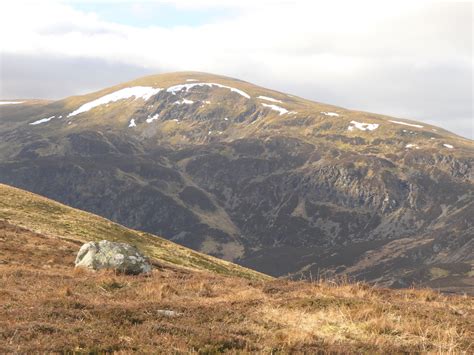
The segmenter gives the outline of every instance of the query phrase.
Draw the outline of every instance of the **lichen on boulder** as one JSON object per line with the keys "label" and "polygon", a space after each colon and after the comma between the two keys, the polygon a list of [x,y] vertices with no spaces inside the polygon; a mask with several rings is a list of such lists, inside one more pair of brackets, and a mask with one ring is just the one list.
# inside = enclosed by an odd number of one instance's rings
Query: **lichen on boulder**
{"label": "lichen on boulder", "polygon": [[143,273],[149,273],[151,270],[151,265],[145,256],[134,247],[125,243],[112,242],[105,240],[97,242],[88,242],[81,247],[76,258],[75,263],[76,267],[92,269],[92,270],[111,269],[124,274],[137,275]]}

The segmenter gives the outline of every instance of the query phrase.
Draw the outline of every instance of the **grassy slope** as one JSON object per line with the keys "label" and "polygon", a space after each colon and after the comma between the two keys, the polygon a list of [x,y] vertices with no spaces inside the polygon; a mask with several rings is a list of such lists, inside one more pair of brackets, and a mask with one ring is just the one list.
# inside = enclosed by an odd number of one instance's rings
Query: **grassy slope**
{"label": "grassy slope", "polygon": [[222,274],[240,276],[251,279],[265,279],[270,277],[265,275],[213,257],[198,253],[156,236],[150,234],[129,229],[98,216],[72,208],[43,197],[5,185],[0,184],[0,219],[38,233],[83,242],[100,240],[104,239],[113,241],[126,242],[134,245],[144,252],[148,256],[161,262],[172,264],[199,270],[206,270]]}
{"label": "grassy slope", "polygon": [[[53,228],[69,229],[54,226],[62,223],[57,209],[66,208],[57,204],[44,206],[45,200],[24,193],[23,198],[30,198],[34,204],[21,205],[15,216],[37,218],[36,207],[40,210],[44,220],[31,223],[31,227],[46,234],[34,233],[6,222],[0,222],[0,353],[41,353],[75,351],[86,352],[121,351],[127,353],[187,352],[214,353],[228,350],[242,352],[300,352],[313,353],[318,350],[346,352],[393,353],[407,352],[472,353],[474,340],[474,299],[466,296],[445,296],[430,290],[404,290],[398,291],[369,287],[365,284],[292,282],[284,280],[249,280],[173,267],[156,268],[150,277],[117,275],[107,272],[93,273],[71,267],[80,242],[54,237],[45,232]],[[90,215],[81,216],[82,212],[68,211],[75,216],[74,229],[79,230],[95,231],[89,226],[98,220]],[[16,190],[2,188],[2,195],[11,199],[20,196]],[[162,313],[163,309],[177,312],[173,318]],[[2,201],[2,216],[6,214],[6,204]]]}

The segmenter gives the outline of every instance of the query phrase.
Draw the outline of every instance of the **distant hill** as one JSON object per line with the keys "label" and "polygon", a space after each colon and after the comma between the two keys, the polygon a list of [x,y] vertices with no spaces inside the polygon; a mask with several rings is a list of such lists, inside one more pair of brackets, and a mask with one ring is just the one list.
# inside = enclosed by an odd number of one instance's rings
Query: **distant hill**
{"label": "distant hill", "polygon": [[414,283],[457,292],[473,292],[474,253],[473,178],[474,145],[472,141],[425,123],[352,110],[307,100],[227,77],[197,72],[179,72],[146,77],[89,94],[52,102],[26,101],[20,104],[0,104],[0,181],[41,194],[75,207],[95,213],[127,226],[156,234],[201,252],[236,262],[274,276],[311,277],[315,275],[343,275],[391,287],[407,287]]}

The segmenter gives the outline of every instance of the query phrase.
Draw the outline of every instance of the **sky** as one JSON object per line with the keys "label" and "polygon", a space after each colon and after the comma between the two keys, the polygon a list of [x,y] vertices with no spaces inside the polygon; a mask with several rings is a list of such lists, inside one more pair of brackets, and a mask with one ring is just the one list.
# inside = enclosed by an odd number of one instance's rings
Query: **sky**
{"label": "sky", "polygon": [[0,1],[0,99],[33,98],[56,99],[94,91],[145,75],[183,70],[202,71],[234,77],[276,90],[324,103],[422,121],[440,126],[468,138],[474,139],[473,98],[473,29],[474,7],[472,2],[407,1],[203,0],[95,1],[16,1]]}

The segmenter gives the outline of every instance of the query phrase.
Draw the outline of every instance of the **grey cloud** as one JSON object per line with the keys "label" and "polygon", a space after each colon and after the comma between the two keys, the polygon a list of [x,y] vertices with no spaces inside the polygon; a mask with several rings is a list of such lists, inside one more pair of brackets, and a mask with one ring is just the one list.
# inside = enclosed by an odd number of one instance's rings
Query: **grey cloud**
{"label": "grey cloud", "polygon": [[0,99],[27,98],[61,99],[68,96],[82,94],[97,90],[142,76],[156,73],[156,69],[152,70],[126,64],[110,63],[100,59],[55,57],[40,55],[35,56],[29,55],[1,54],[0,67]]}

